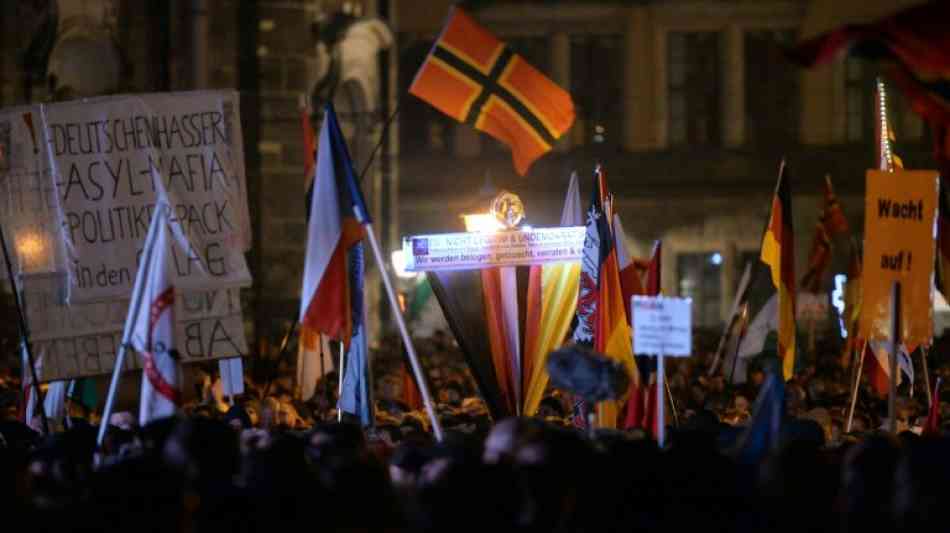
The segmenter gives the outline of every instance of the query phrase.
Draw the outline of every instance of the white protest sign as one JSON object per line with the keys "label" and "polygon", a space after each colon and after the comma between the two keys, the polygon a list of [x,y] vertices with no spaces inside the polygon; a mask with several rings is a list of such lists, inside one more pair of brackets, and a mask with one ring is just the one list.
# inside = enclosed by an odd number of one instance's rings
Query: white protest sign
{"label": "white protest sign", "polygon": [[479,233],[454,233],[412,236],[403,239],[403,247],[406,260],[406,270],[411,272],[478,269],[490,267],[528,265],[556,262],[576,262],[581,260],[584,247],[585,226],[556,228],[541,228]]}
{"label": "white protest sign", "polygon": [[[65,271],[65,250],[61,234],[58,201],[50,174],[47,139],[42,124],[42,108],[38,105],[0,109],[0,223],[3,227],[15,274],[29,274],[61,272]],[[6,268],[0,268],[0,280],[7,277]]]}
{"label": "white protest sign", "polygon": [[[43,355],[44,364],[39,378],[43,381],[73,378],[110,373],[114,365],[129,304],[129,299],[66,304],[61,297],[64,290],[64,275],[27,277],[23,281],[23,300],[35,355]],[[196,292],[180,292],[176,294],[177,342],[183,364],[233,356],[248,352],[238,288]],[[126,370],[141,369],[140,357],[126,357]]]}
{"label": "white protest sign", "polygon": [[44,121],[53,180],[58,193],[63,236],[67,246],[70,277],[69,298],[74,303],[129,296],[134,281],[138,260],[156,201],[165,198],[171,207],[168,221],[176,238],[170,249],[174,285],[187,291],[250,285],[251,279],[243,253],[250,246],[241,129],[236,91],[203,91],[199,92],[129,95],[44,105]]}
{"label": "white protest sign", "polygon": [[686,357],[691,355],[692,332],[691,327],[691,298],[678,298],[633,296],[632,301],[633,331],[633,350],[635,354]]}

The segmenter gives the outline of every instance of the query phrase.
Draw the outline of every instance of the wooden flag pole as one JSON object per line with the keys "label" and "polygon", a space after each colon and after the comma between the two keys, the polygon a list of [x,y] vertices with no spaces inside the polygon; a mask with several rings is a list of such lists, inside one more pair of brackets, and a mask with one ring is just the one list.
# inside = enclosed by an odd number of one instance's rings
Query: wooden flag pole
{"label": "wooden flag pole", "polygon": [[845,429],[845,433],[850,433],[851,430],[858,392],[864,363],[864,358],[868,341],[865,341],[862,346],[857,362],[854,366],[856,369],[852,383],[851,398]]}
{"label": "wooden flag pole", "polygon": [[929,347],[922,346],[920,349],[923,375],[924,375],[926,396],[927,397],[928,407],[931,407],[933,403],[933,393],[930,386],[930,381],[928,363],[927,359],[929,354]]}
{"label": "wooden flag pole", "polygon": [[440,442],[443,440],[443,432],[435,411],[422,368],[412,342],[392,284],[388,270],[372,225],[366,218],[359,205],[353,205],[358,220],[363,224],[375,258],[394,317],[408,355],[417,384],[422,397],[425,408],[430,419],[436,440]]}
{"label": "wooden flag pole", "polygon": [[897,379],[899,370],[897,360],[897,354],[901,341],[901,285],[899,281],[894,281],[892,286],[891,311],[892,322],[891,327],[891,349],[889,355],[890,380],[888,403],[889,432],[897,434],[896,409]]}
{"label": "wooden flag pole", "polygon": [[[0,244],[4,258],[7,274],[10,282],[17,314],[18,327],[21,339],[27,355],[27,362],[30,368],[31,384],[36,403],[39,408],[44,434],[49,435],[50,431],[47,415],[41,397],[35,360],[29,338],[29,334],[13,270],[2,226],[0,226]],[[27,425],[32,421],[26,420]]]}

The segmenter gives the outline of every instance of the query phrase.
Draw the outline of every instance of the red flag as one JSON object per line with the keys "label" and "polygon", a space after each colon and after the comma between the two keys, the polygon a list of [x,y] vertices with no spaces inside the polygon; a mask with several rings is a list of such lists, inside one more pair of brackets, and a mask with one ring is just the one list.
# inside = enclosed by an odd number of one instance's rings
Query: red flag
{"label": "red flag", "polygon": [[822,279],[831,262],[832,244],[832,237],[848,231],[848,224],[833,189],[830,177],[826,175],[824,197],[824,204],[818,221],[816,225],[809,256],[809,267],[801,281],[801,285],[804,290],[810,292],[820,292]]}

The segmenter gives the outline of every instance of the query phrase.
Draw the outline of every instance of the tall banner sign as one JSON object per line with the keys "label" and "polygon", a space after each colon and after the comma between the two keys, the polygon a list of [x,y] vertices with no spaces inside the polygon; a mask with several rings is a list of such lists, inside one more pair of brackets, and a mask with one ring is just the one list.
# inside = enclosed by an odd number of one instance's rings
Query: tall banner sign
{"label": "tall banner sign", "polygon": [[[0,218],[10,250],[35,354],[44,359],[40,380],[45,381],[111,373],[122,332],[142,248],[156,200],[163,197],[172,208],[168,220],[172,235],[173,281],[178,290],[176,316],[183,363],[238,356],[247,352],[239,289],[252,281],[243,255],[251,246],[238,93],[234,91],[198,91],[190,92],[115,96],[59,103],[0,109]],[[140,357],[126,358],[127,370],[141,369]]]}
{"label": "tall banner sign", "polygon": [[868,170],[866,177],[865,235],[862,284],[863,288],[860,330],[871,341],[884,341],[890,339],[891,317],[891,288],[894,281],[901,282],[902,341],[905,346],[912,347],[931,344],[933,329],[933,307],[932,280],[934,260],[935,213],[937,206],[938,173],[931,171],[901,171],[891,172]]}
{"label": "tall banner sign", "polygon": [[243,255],[250,243],[243,161],[243,151],[237,93],[230,91],[203,91],[199,92],[119,96],[54,104],[44,107],[44,121],[53,180],[58,194],[63,236],[68,249],[69,301],[84,302],[127,296],[134,282],[138,260],[157,197],[165,197],[172,208],[167,219],[176,242],[172,247],[174,286],[185,289],[203,289],[250,285],[251,278]]}

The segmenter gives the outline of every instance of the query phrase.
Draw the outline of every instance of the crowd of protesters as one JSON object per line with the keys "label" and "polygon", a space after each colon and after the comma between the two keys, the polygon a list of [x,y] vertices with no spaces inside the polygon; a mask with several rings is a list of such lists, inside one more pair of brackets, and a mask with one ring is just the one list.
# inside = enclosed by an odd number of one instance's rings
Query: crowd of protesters
{"label": "crowd of protesters", "polygon": [[[309,401],[298,400],[288,361],[249,361],[244,394],[229,403],[209,368],[200,397],[184,407],[182,416],[138,427],[131,413],[113,414],[103,448],[96,449],[96,411],[76,400],[69,403],[67,429],[45,437],[17,420],[19,384],[12,371],[0,379],[0,499],[27,530],[152,531],[280,531],[289,528],[353,531],[537,530],[542,531],[682,530],[698,526],[704,531],[860,531],[916,531],[947,522],[941,506],[950,472],[950,440],[920,434],[927,408],[922,382],[910,396],[909,382],[901,386],[897,436],[884,431],[887,402],[862,385],[851,431],[845,432],[851,362],[832,346],[805,355],[795,378],[786,385],[785,421],[779,446],[751,463],[732,453],[751,415],[768,364],[753,365],[745,385],[706,375],[716,337],[697,337],[694,357],[669,363],[668,376],[674,401],[666,450],[660,450],[645,430],[598,430],[592,434],[575,428],[570,394],[551,389],[535,417],[492,420],[450,335],[438,334],[418,342],[446,435],[443,443],[434,442],[425,413],[407,404],[398,342],[388,338],[375,356],[376,424],[366,430],[349,417],[336,421],[336,374],[327,374]],[[936,347],[932,375],[945,373]]]}

